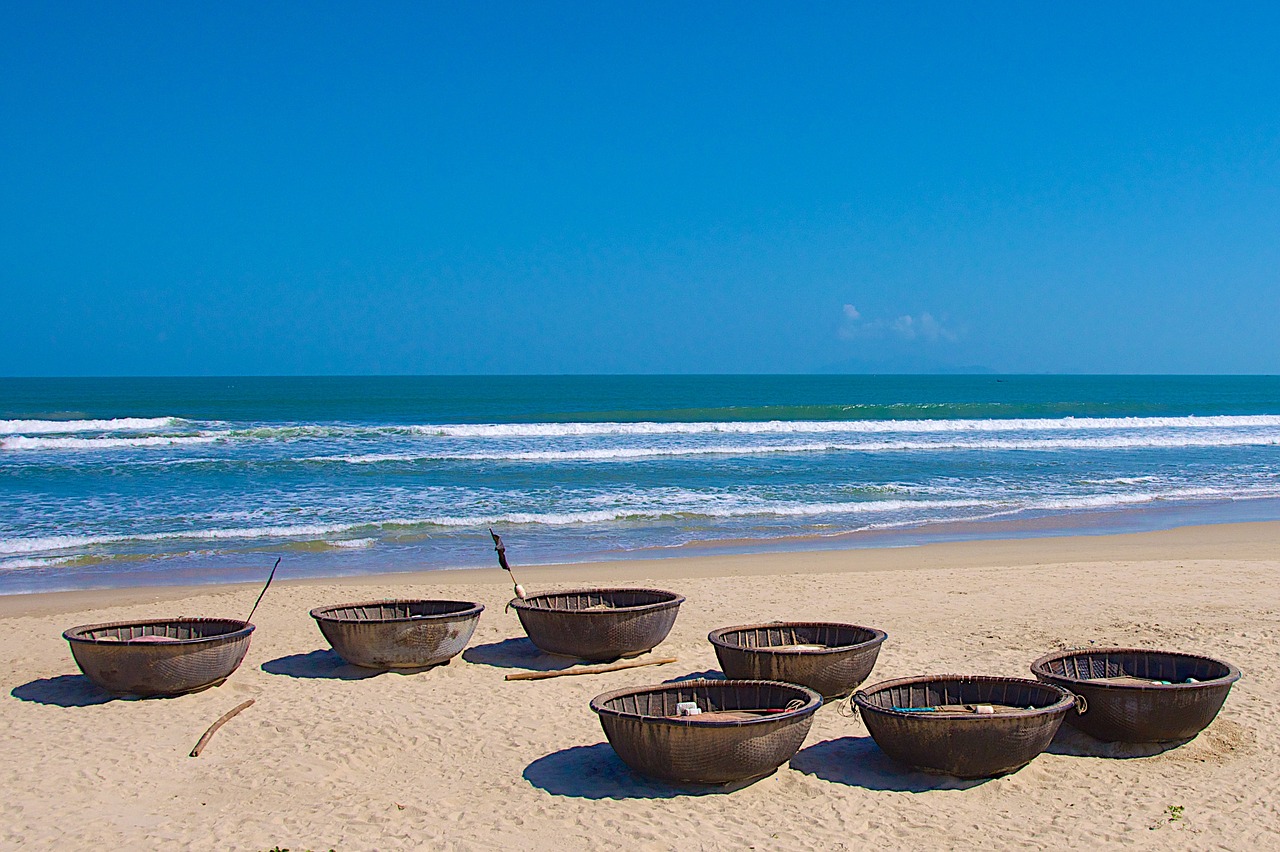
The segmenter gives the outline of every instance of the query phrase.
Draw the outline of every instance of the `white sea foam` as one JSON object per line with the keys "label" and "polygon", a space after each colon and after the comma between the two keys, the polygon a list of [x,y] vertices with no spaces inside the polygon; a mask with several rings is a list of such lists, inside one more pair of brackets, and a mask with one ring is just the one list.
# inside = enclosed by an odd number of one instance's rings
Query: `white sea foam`
{"label": "white sea foam", "polygon": [[1082,479],[1078,480],[1078,484],[1099,486],[1118,485],[1135,485],[1146,484],[1159,481],[1159,477],[1147,475],[1148,476],[1118,477],[1099,479]]}
{"label": "white sea foam", "polygon": [[[1241,445],[1227,436],[1215,441],[1185,437],[1206,431],[1235,436],[1253,430],[1254,437],[1244,443],[1266,443],[1265,436],[1280,442],[1280,415],[1226,416],[916,420],[667,422],[616,422],[405,425],[311,424],[264,425],[232,428],[229,424],[210,421],[197,434],[52,438],[17,437],[0,440],[0,449],[115,449],[126,446],[161,446],[171,443],[287,441],[319,439],[350,440],[375,440],[388,437],[487,440],[549,439],[608,437],[627,438],[725,435],[747,437],[900,435],[945,436],[1055,432],[1138,432],[1165,437],[1175,434],[1195,443],[1168,444],[1172,446]],[[0,420],[0,435],[33,435],[61,433],[146,431],[193,424],[172,417],[66,421],[32,420]],[[404,460],[408,456],[387,453],[366,455],[362,460]],[[993,442],[992,449],[1018,447]],[[905,442],[902,450],[915,447]]]}
{"label": "white sea foam", "polygon": [[[324,539],[358,530],[430,526],[445,527],[483,527],[494,524],[534,524],[556,526],[624,520],[657,519],[676,516],[733,517],[756,515],[801,515],[890,511],[903,508],[909,501],[870,501],[862,503],[830,503],[799,505],[775,504],[744,505],[733,507],[683,507],[666,510],[658,508],[619,508],[587,511],[549,512],[507,512],[467,515],[430,515],[414,518],[395,518],[346,524],[278,526],[158,532],[138,535],[54,536],[0,540],[0,555],[31,554],[72,550],[130,542],[139,543],[174,540],[204,541],[285,538]],[[914,505],[921,508],[949,506],[981,505],[982,501],[920,501]]]}
{"label": "white sea foam", "polygon": [[964,450],[1015,451],[1087,450],[1253,446],[1280,445],[1280,433],[1257,434],[1222,432],[1212,433],[1194,432],[1185,434],[1162,434],[1043,438],[946,438],[919,440],[871,440],[860,442],[776,442],[761,444],[670,445],[666,446],[591,448],[559,450],[500,450],[469,452],[342,454],[306,457],[298,460],[304,462],[366,464],[436,461],[621,462],[651,458],[697,456],[741,456],[788,453],[856,452],[862,453]]}
{"label": "white sea foam", "polygon": [[1179,487],[1156,490],[1115,494],[1053,497],[1031,501],[1025,508],[1039,510],[1065,510],[1115,507],[1165,501],[1225,500],[1238,499],[1256,499],[1280,496],[1280,488],[1273,486],[1269,487],[1261,486],[1246,490],[1239,487]]}
{"label": "white sea foam", "polygon": [[[529,450],[519,448],[465,452],[357,453],[307,456],[295,460],[305,462],[338,462],[354,464],[429,461],[526,461],[530,462],[621,461],[672,456],[729,455],[755,455],[775,453],[937,451],[950,450],[1028,450],[1229,447],[1280,445],[1280,430],[1240,431],[1198,429],[1181,432],[1126,433],[1094,436],[1030,437],[971,437],[942,434],[917,439],[808,442],[771,441],[759,444],[671,444],[648,446]],[[226,440],[225,433],[207,432],[197,435],[154,435],[135,437],[37,437],[15,436],[0,439],[0,450],[66,450],[85,451],[209,444]],[[167,463],[203,463],[220,460],[179,459]]]}
{"label": "white sea foam", "polygon": [[478,438],[563,437],[613,435],[655,435],[720,433],[735,434],[880,433],[920,432],[924,433],[1179,429],[1280,427],[1280,415],[1253,415],[1249,416],[1125,417],[1121,418],[1059,418],[911,420],[790,421],[666,422],[632,422],[469,424],[422,425],[406,427],[410,431],[438,437]]}
{"label": "white sea foam", "polygon": [[[286,441],[302,439],[376,438],[382,436],[476,439],[563,438],[618,436],[875,434],[910,433],[937,434],[962,433],[1127,430],[1174,430],[1280,428],[1280,415],[1256,415],[1248,416],[1211,416],[1093,418],[948,419],[812,421],[623,422],[385,425],[303,423],[239,426],[213,421],[202,423],[203,434],[233,441]],[[176,418],[126,419],[87,421],[0,421],[0,434],[36,434],[46,432],[116,431],[166,428],[190,423]]]}
{"label": "white sea foam", "polygon": [[56,438],[42,437],[23,437],[17,436],[0,439],[0,449],[9,450],[73,450],[84,451],[174,446],[189,444],[207,444],[220,440],[214,435],[152,435],[143,437],[60,437]]}
{"label": "white sea foam", "polygon": [[725,519],[757,517],[871,517],[889,514],[903,517],[868,521],[877,528],[902,522],[953,519],[952,509],[983,509],[986,513],[1005,514],[1026,510],[1064,510],[1113,507],[1165,500],[1230,499],[1280,496],[1280,489],[1258,489],[1245,493],[1239,489],[1204,487],[1122,494],[1043,497],[1022,501],[997,497],[964,499],[908,500],[901,499],[804,503],[758,499],[717,499],[716,495],[689,495],[695,499],[575,511],[527,512],[514,511],[450,515],[442,514],[372,520],[346,524],[274,526],[167,531],[134,535],[54,536],[0,540],[0,556],[29,557],[44,553],[60,554],[99,546],[166,541],[227,541],[265,539],[321,540],[335,547],[356,548],[375,545],[378,539],[371,535],[353,539],[333,538],[356,531],[385,532],[425,527],[484,529],[495,524],[557,526],[610,523],[622,521],[649,522],[668,520]]}
{"label": "white sea foam", "polygon": [[165,531],[146,534],[129,535],[73,536],[56,536],[21,538],[0,540],[0,554],[24,554],[61,551],[128,542],[141,542],[172,540],[235,540],[269,538],[319,537],[341,533],[372,525],[367,524],[277,526],[180,531]]}
{"label": "white sea foam", "polygon": [[30,558],[22,557],[10,559],[0,559],[0,571],[9,570],[16,570],[51,567],[73,561],[78,557],[72,556],[63,556],[61,557],[42,557]]}
{"label": "white sea foam", "polygon": [[180,418],[172,417],[160,418],[128,418],[69,420],[0,420],[0,434],[42,434],[91,432],[112,432],[152,430],[175,427],[185,422]]}
{"label": "white sea foam", "polygon": [[324,542],[333,547],[355,549],[369,547],[375,544],[377,540],[374,538],[367,538],[327,540]]}
{"label": "white sea foam", "polygon": [[1280,488],[1258,488],[1245,491],[1239,488],[1174,488],[1163,491],[1124,494],[1059,496],[1036,499],[1023,503],[1010,502],[999,506],[993,501],[976,501],[978,505],[988,506],[992,510],[984,513],[944,518],[930,518],[910,517],[869,523],[863,529],[887,529],[915,526],[932,521],[963,522],[1013,516],[1026,512],[1069,512],[1075,510],[1102,510],[1167,501],[1180,501],[1249,500],[1280,497]]}

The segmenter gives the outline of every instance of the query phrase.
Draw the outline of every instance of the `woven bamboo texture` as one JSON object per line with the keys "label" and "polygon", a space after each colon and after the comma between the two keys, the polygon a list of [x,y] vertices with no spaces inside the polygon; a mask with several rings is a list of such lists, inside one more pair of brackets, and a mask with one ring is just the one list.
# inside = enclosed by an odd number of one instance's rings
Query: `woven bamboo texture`
{"label": "woven bamboo texture", "polygon": [[[778,682],[703,680],[613,691],[595,697],[590,706],[598,715],[607,738],[621,759],[638,772],[667,782],[721,784],[754,778],[774,771],[798,751],[809,731],[814,713],[822,705],[821,695],[804,687]],[[705,715],[726,711],[779,711],[746,718],[720,719],[677,715],[676,704],[694,701]]]}
{"label": "woven bamboo texture", "polygon": [[310,613],[336,653],[353,665],[377,669],[419,668],[443,663],[462,651],[470,641],[484,607],[474,602],[443,600],[381,600],[331,606],[314,609]]}
{"label": "woven bamboo texture", "polygon": [[[866,680],[875,664],[881,646],[887,637],[885,631],[849,624],[822,622],[776,622],[720,628],[707,636],[714,648],[722,670],[727,678],[772,680],[798,684],[813,689],[827,699],[846,695]],[[810,645],[823,646],[819,648],[795,648]]]}
{"label": "woven bamboo texture", "polygon": [[[1099,740],[1141,743],[1170,742],[1194,737],[1214,720],[1241,672],[1229,663],[1198,655],[1144,649],[1106,648],[1051,653],[1035,661],[1030,668],[1038,679],[1064,688],[1085,698],[1089,709],[1083,715],[1073,711],[1065,721]],[[1105,679],[1120,677],[1171,683],[1163,684],[1108,683]]]}
{"label": "woven bamboo texture", "polygon": [[662,642],[670,632],[684,598],[672,592],[652,589],[606,588],[548,593],[510,601],[510,606],[515,609],[526,633],[535,646],[548,653],[594,661],[608,661],[649,651]]}
{"label": "woven bamboo texture", "polygon": [[[878,747],[893,758],[922,769],[967,778],[989,777],[1015,771],[1045,751],[1076,699],[1062,688],[1027,679],[952,675],[939,675],[889,680],[854,693],[853,700]],[[1002,705],[1013,708],[1030,708],[996,714],[915,712],[894,708],[914,708],[971,705]]]}
{"label": "woven bamboo texture", "polygon": [[[246,621],[206,618],[105,623],[75,627],[63,632],[77,664],[88,678],[109,692],[147,697],[182,694],[220,682],[237,669],[247,652],[254,626]],[[158,637],[172,641],[147,641],[147,637]]]}

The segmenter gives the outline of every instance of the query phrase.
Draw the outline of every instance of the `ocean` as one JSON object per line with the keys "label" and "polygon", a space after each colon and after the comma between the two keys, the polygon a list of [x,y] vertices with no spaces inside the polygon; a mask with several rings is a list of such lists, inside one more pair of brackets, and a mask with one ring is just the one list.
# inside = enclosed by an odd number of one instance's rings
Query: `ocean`
{"label": "ocean", "polygon": [[900,545],[967,538],[1129,531],[1210,522],[1280,518],[1280,377],[948,376],[841,376],[393,377],[0,379],[0,593],[145,584],[210,583],[260,579],[278,556],[283,576],[321,576],[494,565],[489,526],[502,533],[514,565],[723,552]]}

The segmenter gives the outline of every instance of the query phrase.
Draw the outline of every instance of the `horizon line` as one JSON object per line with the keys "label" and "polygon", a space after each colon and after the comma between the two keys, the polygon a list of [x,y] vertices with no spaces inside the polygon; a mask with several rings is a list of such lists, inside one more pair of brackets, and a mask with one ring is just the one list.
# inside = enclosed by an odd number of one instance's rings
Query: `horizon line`
{"label": "horizon line", "polygon": [[600,373],[582,372],[550,373],[256,373],[232,374],[32,374],[0,376],[0,381],[23,380],[190,379],[323,379],[356,378],[374,379],[389,378],[695,378],[755,378],[778,377],[826,378],[850,377],[873,378],[939,378],[972,377],[995,378],[1029,377],[1128,378],[1280,378],[1280,373],[1190,373],[1158,372],[1148,373],[1042,372],[945,371],[938,372],[741,372]]}

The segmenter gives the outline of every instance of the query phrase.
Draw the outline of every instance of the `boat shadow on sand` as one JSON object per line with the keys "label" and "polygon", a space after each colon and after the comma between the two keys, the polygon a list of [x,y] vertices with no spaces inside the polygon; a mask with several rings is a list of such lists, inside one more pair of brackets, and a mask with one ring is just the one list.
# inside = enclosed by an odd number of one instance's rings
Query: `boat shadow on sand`
{"label": "boat shadow on sand", "polygon": [[106,703],[116,700],[129,700],[125,697],[113,695],[95,684],[82,674],[66,674],[48,678],[37,679],[13,688],[10,694],[17,699],[29,702],[67,708],[92,706]]}
{"label": "boat shadow on sand", "polygon": [[892,759],[882,751],[870,736],[856,737],[850,736],[819,742],[800,750],[790,761],[791,769],[830,782],[874,790],[904,792],[923,792],[939,790],[962,790],[978,786],[992,779],[985,778],[964,779],[946,775],[926,773]]}
{"label": "boat shadow on sand", "polygon": [[585,664],[584,660],[545,653],[538,648],[526,637],[519,637],[486,644],[476,645],[466,648],[462,653],[462,658],[469,663],[504,668],[524,669],[534,671],[549,671],[562,670]]}
{"label": "boat shadow on sand", "polygon": [[[127,694],[114,694],[103,689],[82,674],[66,675],[37,679],[13,688],[9,694],[22,701],[67,708],[95,706],[115,701],[161,700],[181,697],[177,695],[142,696]],[[224,679],[182,694],[192,694],[220,686]]]}
{"label": "boat shadow on sand", "polygon": [[367,668],[346,663],[334,650],[318,649],[309,653],[288,655],[264,662],[260,668],[266,673],[304,679],[358,680],[367,679],[390,673],[409,675],[431,670],[440,666],[448,665],[448,661],[432,666],[409,668],[385,669]]}
{"label": "boat shadow on sand", "polygon": [[745,788],[767,776],[723,785],[671,784],[649,779],[631,770],[617,755],[608,742],[601,742],[594,745],[570,747],[539,758],[525,768],[523,776],[530,784],[553,795],[591,799],[665,799],[726,794]]}
{"label": "boat shadow on sand", "polygon": [[718,670],[702,670],[669,678],[662,681],[663,684],[671,684],[691,681],[712,680],[725,680],[724,674]]}

